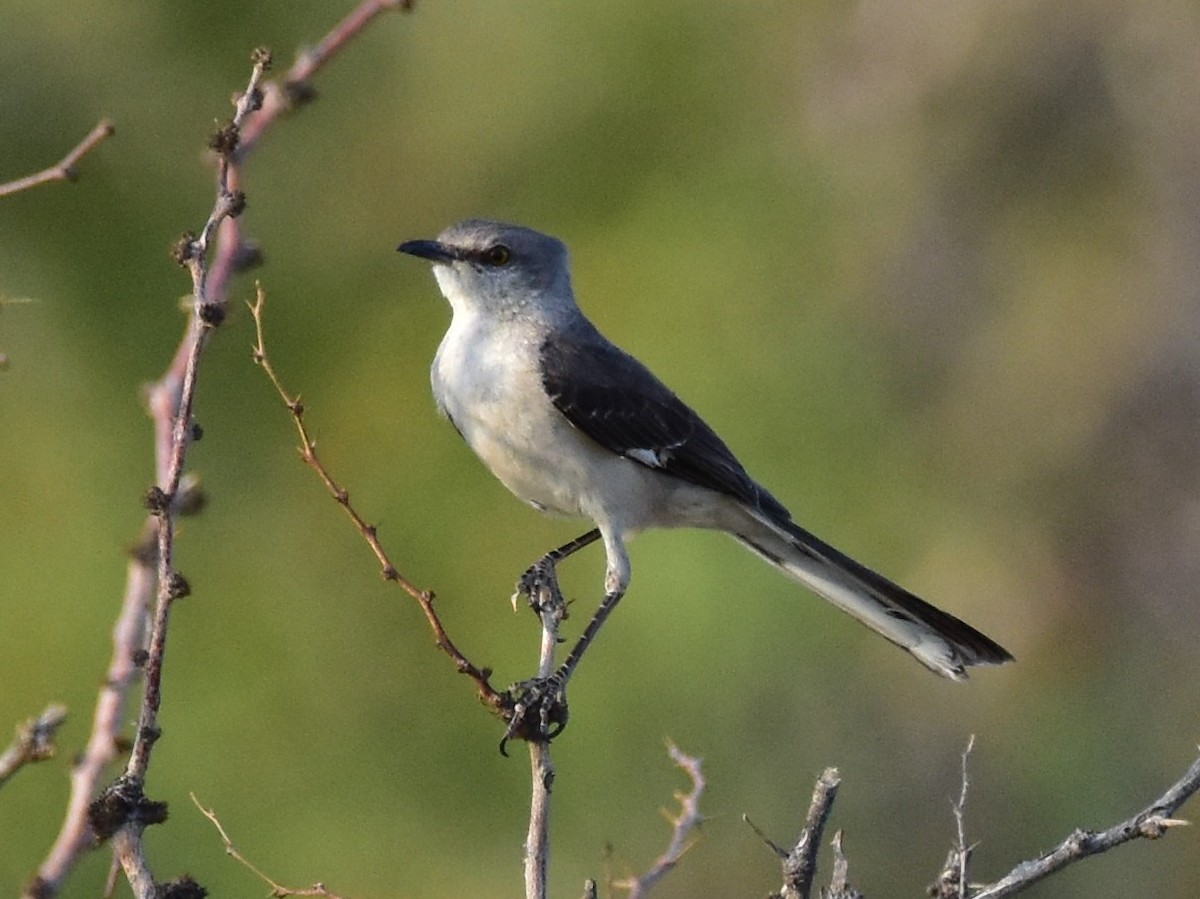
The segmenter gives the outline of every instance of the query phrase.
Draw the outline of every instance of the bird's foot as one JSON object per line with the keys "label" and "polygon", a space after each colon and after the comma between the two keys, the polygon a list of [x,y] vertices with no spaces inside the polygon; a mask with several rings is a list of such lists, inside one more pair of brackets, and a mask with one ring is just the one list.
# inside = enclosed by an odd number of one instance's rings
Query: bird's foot
{"label": "bird's foot", "polygon": [[500,743],[500,753],[507,756],[506,745],[512,738],[535,742],[549,742],[559,735],[567,724],[568,712],[566,693],[566,679],[561,670],[547,677],[539,677],[517,683],[511,686],[505,695],[506,700],[504,714],[507,724],[504,736]]}
{"label": "bird's foot", "polygon": [[565,610],[567,604],[558,583],[556,569],[556,561],[552,556],[548,555],[538,560],[523,573],[517,582],[515,591],[511,599],[515,611],[521,599],[525,598],[531,608],[539,617],[550,610],[561,610],[560,619],[567,617]]}

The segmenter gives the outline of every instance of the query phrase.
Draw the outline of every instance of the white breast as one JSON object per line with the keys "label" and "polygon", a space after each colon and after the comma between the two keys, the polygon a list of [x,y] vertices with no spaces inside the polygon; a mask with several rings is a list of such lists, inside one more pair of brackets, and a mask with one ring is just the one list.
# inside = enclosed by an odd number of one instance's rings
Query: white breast
{"label": "white breast", "polygon": [[497,478],[520,499],[548,511],[571,516],[582,515],[581,495],[586,489],[561,448],[564,440],[579,442],[580,436],[551,404],[545,394],[538,368],[539,340],[510,322],[457,312],[434,359],[431,375],[434,394],[440,409],[451,419],[466,441]]}

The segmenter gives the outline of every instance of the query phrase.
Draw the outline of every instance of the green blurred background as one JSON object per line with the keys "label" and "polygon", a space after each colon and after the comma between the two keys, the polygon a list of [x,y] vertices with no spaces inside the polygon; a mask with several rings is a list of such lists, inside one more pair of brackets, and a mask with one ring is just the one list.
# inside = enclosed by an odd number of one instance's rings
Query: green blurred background
{"label": "green blurred background", "polygon": [[[449,315],[426,267],[393,249],[473,214],[524,222],[566,239],[586,312],[694,404],[803,524],[1001,640],[1020,662],[956,685],[942,681],[717,535],[646,534],[633,545],[634,586],[572,684],[572,726],[555,745],[553,895],[578,896],[585,877],[645,869],[668,838],[659,810],[685,782],[665,757],[665,737],[706,761],[703,837],[656,896],[760,896],[780,882],[776,861],[740,820],[745,812],[782,843],[795,839],[816,774],[833,763],[846,778],[830,826],[845,829],[853,880],[871,896],[921,895],[949,848],[961,749],[977,734],[967,818],[977,877],[992,879],[1081,826],[1105,827],[1156,797],[1191,761],[1198,733],[1200,321],[1200,11],[1193,2],[945,3],[455,2],[382,19],[316,80],[320,101],[274,129],[246,169],[247,232],[264,246],[269,349],[288,386],[303,393],[322,453],[411,579],[437,591],[448,629],[502,683],[532,673],[536,624],[507,606],[515,576],[540,553],[582,530],[524,508],[495,483],[432,408],[426,370]],[[0,311],[0,527],[0,728],[61,700],[72,708],[58,760],[24,771],[0,793],[0,891],[11,896],[43,857],[60,824],[70,758],[85,740],[152,468],[151,429],[139,393],[167,364],[185,322],[177,307],[190,282],[166,257],[174,237],[203,223],[213,197],[202,144],[248,75],[250,49],[267,43],[283,66],[350,7],[314,2],[172,4],[8,1],[0,44],[0,181],[53,163],[104,115],[119,133],[84,163],[77,186],[53,185],[0,202],[0,294],[37,300]],[[230,859],[186,795],[214,806],[241,849],[281,883],[322,881],[349,897],[518,896],[528,788],[526,753],[498,756],[499,728],[434,648],[416,605],[380,580],[374,560],[297,457],[291,423],[251,358],[250,279],[239,281],[232,314],[205,359],[195,412],[206,433],[189,458],[212,502],[180,531],[177,562],[195,589],[172,618],[162,725],[147,792],[171,803],[171,822],[147,834],[153,869],[163,880],[188,871],[216,895],[262,895],[266,888]],[[1198,835],[1185,831],[1082,864],[1029,895],[1193,897],[1200,879]],[[603,558],[593,550],[567,566],[575,635],[598,596]],[[97,896],[111,856],[97,851],[77,870],[64,895]]]}

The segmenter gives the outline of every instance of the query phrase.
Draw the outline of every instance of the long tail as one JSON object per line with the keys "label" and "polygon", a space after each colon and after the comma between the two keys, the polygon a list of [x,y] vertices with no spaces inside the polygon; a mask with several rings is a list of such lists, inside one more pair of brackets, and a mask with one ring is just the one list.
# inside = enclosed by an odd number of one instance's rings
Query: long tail
{"label": "long tail", "polygon": [[767,529],[752,536],[735,535],[744,545],[794,579],[908,652],[934,672],[957,681],[966,679],[968,666],[1005,663],[1014,657],[1000,645],[956,617],[937,608],[827,544],[793,523],[755,514],[755,518]]}

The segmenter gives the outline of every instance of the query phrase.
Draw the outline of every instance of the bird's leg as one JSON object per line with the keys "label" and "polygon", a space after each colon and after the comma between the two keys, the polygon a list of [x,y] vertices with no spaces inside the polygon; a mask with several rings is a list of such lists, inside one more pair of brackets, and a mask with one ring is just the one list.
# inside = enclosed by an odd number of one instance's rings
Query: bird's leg
{"label": "bird's leg", "polygon": [[501,754],[507,754],[505,748],[508,740],[518,737],[529,740],[550,741],[561,733],[567,724],[568,712],[566,697],[566,685],[582,657],[605,621],[624,595],[624,589],[608,591],[596,612],[562,665],[548,676],[541,676],[513,685],[508,692],[512,705],[507,727],[500,745]]}
{"label": "bird's leg", "polygon": [[[514,738],[549,741],[559,734],[566,725],[568,713],[565,691],[566,681],[582,653],[580,646],[569,656],[570,668],[564,666],[552,672],[555,643],[559,641],[558,626],[566,616],[566,602],[558,585],[556,571],[557,563],[600,538],[599,530],[595,529],[543,556],[522,575],[513,598],[514,606],[521,595],[527,597],[531,607],[543,623],[543,640],[540,669],[537,677],[513,685],[508,692],[507,726],[499,748],[504,755],[507,742]],[[589,625],[589,640],[598,626]]]}
{"label": "bird's leg", "polygon": [[527,569],[518,580],[512,599],[514,610],[521,596],[526,597],[533,611],[540,615],[543,607],[564,602],[557,580],[556,568],[558,563],[575,552],[593,543],[600,538],[600,530],[594,529],[547,553]]}
{"label": "bird's leg", "polygon": [[550,678],[565,686],[585,652],[608,617],[624,595],[624,589],[607,592],[594,615],[564,662]]}

